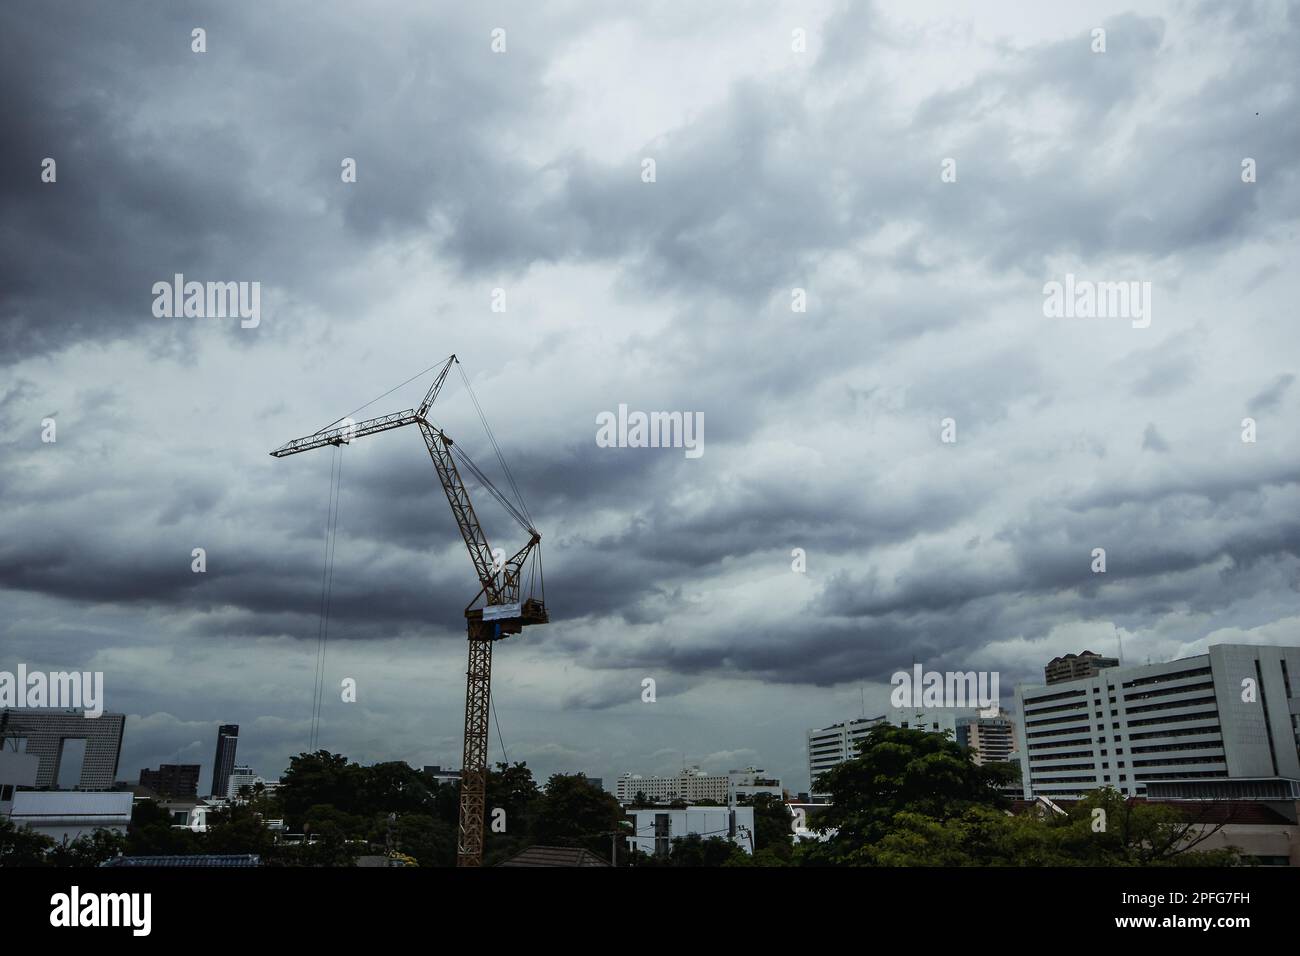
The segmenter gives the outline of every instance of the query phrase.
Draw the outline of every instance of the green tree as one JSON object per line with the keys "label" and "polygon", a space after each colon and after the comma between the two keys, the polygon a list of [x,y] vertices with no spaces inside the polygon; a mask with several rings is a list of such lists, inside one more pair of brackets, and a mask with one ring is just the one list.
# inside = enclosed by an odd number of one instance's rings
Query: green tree
{"label": "green tree", "polygon": [[720,836],[711,836],[705,837],[700,834],[689,834],[672,840],[667,865],[674,867],[701,867],[746,866],[752,863],[748,854],[740,847],[730,840]]}
{"label": "green tree", "polygon": [[207,828],[201,852],[216,854],[256,854],[265,858],[273,857],[276,849],[274,835],[266,828],[262,819],[249,805],[230,805],[223,808],[209,811],[207,815]]}
{"label": "green tree", "polygon": [[1063,813],[1033,810],[1012,816],[995,788],[1012,777],[1007,766],[975,767],[963,749],[942,736],[881,725],[873,729],[861,746],[860,755],[822,775],[817,786],[830,794],[832,802],[817,819],[818,828],[839,828],[826,842],[804,844],[795,849],[795,860],[810,865],[936,866],[1131,866],[1230,865],[1238,860],[1234,850],[1200,851],[1196,848],[1215,832],[1188,809],[1129,800],[1112,788],[1095,791]]}
{"label": "green tree", "polygon": [[424,775],[403,761],[393,761],[373,765],[362,770],[362,791],[357,812],[370,814],[395,812],[399,814],[432,809],[433,802],[432,792]]}
{"label": "green tree", "polygon": [[610,852],[611,833],[622,830],[623,810],[614,796],[592,785],[583,774],[571,775],[555,774],[550,777],[541,798],[536,804],[531,834],[533,843],[541,845],[583,847],[604,858]]}
{"label": "green tree", "polygon": [[188,828],[175,825],[169,812],[153,800],[141,800],[134,803],[124,851],[126,855],[137,856],[168,855],[189,855],[202,852],[203,837]]}
{"label": "green tree", "polygon": [[819,828],[836,828],[836,834],[826,842],[805,845],[802,855],[804,862],[818,864],[870,864],[866,848],[876,844],[896,828],[895,819],[906,812],[939,823],[961,816],[969,807],[1003,807],[1006,802],[996,790],[999,772],[972,764],[964,748],[946,736],[884,724],[874,727],[861,743],[859,755],[820,775],[815,789],[830,794],[832,804],[818,817]]}
{"label": "green tree", "polygon": [[126,836],[115,831],[104,829],[95,829],[93,833],[80,836],[74,840],[57,844],[51,852],[50,861],[54,866],[75,867],[94,867],[125,852],[126,844]]}
{"label": "green tree", "polygon": [[774,795],[766,793],[754,794],[751,803],[754,811],[755,853],[767,851],[781,861],[789,863],[793,855],[793,815],[782,799]]}
{"label": "green tree", "polygon": [[1239,862],[1238,854],[1231,850],[1197,850],[1199,846],[1220,829],[1220,825],[1206,824],[1203,811],[1213,806],[1190,803],[1181,807],[1160,804],[1154,805],[1128,798],[1113,788],[1107,787],[1090,793],[1070,808],[1067,814],[1043,818],[1061,859],[1080,865],[1191,866],[1222,866]]}
{"label": "green tree", "polygon": [[300,830],[305,822],[307,811],[314,806],[331,806],[347,814],[362,812],[364,806],[363,793],[368,781],[364,769],[341,754],[332,754],[322,750],[315,753],[302,753],[291,758],[289,768],[282,777],[277,796],[284,811],[288,826],[293,830]]}
{"label": "green tree", "polygon": [[35,832],[28,828],[15,825],[8,818],[0,817],[0,867],[42,867],[52,865],[49,857],[56,843],[52,838]]}
{"label": "green tree", "polygon": [[398,850],[415,858],[421,867],[444,866],[454,866],[457,848],[456,843],[457,831],[444,822],[426,814],[406,814],[398,819],[395,830]]}

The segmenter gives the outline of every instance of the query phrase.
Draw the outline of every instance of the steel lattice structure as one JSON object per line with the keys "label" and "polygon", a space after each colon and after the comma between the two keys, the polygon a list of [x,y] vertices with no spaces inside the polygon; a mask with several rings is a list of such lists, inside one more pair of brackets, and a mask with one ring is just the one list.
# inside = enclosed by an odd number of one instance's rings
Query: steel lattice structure
{"label": "steel lattice structure", "polygon": [[273,457],[284,457],[328,446],[340,446],[362,437],[410,425],[418,425],[482,587],[465,609],[468,637],[468,657],[457,866],[480,866],[482,861],[490,715],[492,648],[495,641],[520,631],[525,626],[548,622],[544,600],[530,596],[521,602],[521,584],[524,565],[540,546],[540,535],[467,458],[461,457],[495,497],[506,505],[530,534],[530,539],[516,554],[497,567],[487,539],[456,464],[452,439],[426,419],[429,410],[435,401],[457,356],[451,355],[441,369],[419,408],[340,426],[338,421],[315,433],[286,443],[270,453]]}

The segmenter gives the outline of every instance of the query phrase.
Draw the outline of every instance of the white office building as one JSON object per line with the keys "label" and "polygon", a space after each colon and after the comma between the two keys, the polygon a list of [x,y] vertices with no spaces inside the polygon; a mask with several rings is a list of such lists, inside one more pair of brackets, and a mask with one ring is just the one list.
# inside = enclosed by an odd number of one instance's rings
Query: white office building
{"label": "white office building", "polygon": [[237,766],[229,776],[226,795],[226,799],[233,801],[242,799],[240,795],[240,789],[246,786],[250,789],[250,793],[255,790],[257,785],[261,784],[264,792],[273,793],[279,786],[279,781],[270,781],[253,772],[248,766]]}
{"label": "white office building", "polygon": [[728,773],[728,804],[735,807],[743,802],[750,802],[756,795],[765,794],[780,799],[784,799],[784,791],[780,779],[759,768],[749,767],[742,770],[733,770]]}
{"label": "white office building", "polygon": [[807,732],[807,746],[811,791],[814,797],[826,795],[816,791],[816,780],[821,774],[847,760],[858,755],[857,744],[876,726],[885,722],[885,717],[857,718]]}
{"label": "white office building", "polygon": [[1204,654],[1161,664],[1108,668],[1090,677],[1043,686],[1017,688],[1016,699],[1022,718],[1017,727],[1018,747],[1023,760],[1023,796],[1070,799],[1109,785],[1128,795],[1170,798],[1300,799],[1300,648],[1245,645],[1215,645]]}
{"label": "white office building", "polygon": [[13,796],[9,817],[16,826],[25,827],[52,838],[57,842],[73,841],[84,836],[91,836],[98,828],[124,835],[131,820],[133,797],[132,792],[18,791]]}
{"label": "white office building", "polygon": [[625,773],[616,780],[615,797],[625,805],[635,801],[640,793],[649,802],[668,802],[679,800],[690,802],[708,800],[724,805],[729,802],[730,777],[723,775],[709,775],[698,767],[690,767],[673,776],[664,777]]}
{"label": "white office building", "polygon": [[634,828],[627,837],[627,844],[643,853],[665,855],[669,853],[672,839],[698,833],[702,838],[720,837],[731,841],[749,853],[754,853],[754,809],[750,807],[724,807],[693,807],[685,809],[647,809],[627,811],[628,817],[632,819]]}
{"label": "white office building", "polygon": [[922,730],[929,732],[956,734],[956,710],[949,708],[902,708],[891,710],[888,715],[872,718],[857,718],[806,732],[810,783],[810,791],[815,799],[825,797],[825,793],[817,790],[816,781],[821,774],[858,755],[858,745],[870,732],[872,728],[886,722],[902,728]]}

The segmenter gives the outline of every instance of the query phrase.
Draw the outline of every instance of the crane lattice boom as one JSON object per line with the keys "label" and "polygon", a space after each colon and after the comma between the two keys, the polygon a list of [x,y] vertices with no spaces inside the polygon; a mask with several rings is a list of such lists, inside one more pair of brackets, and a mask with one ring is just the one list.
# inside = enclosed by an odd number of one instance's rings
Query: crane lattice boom
{"label": "crane lattice boom", "polygon": [[[456,464],[452,439],[426,419],[457,357],[453,353],[443,365],[418,409],[411,409],[360,422],[341,419],[310,435],[287,442],[270,453],[273,457],[285,457],[327,446],[340,446],[360,438],[409,425],[418,425],[480,582],[480,590],[465,610],[469,645],[458,845],[458,866],[481,866],[491,693],[492,643],[529,625],[548,622],[544,597],[521,600],[522,570],[540,546],[540,535],[467,457],[460,456],[494,496],[505,505],[530,534],[528,542],[508,560],[496,562]],[[475,606],[482,597],[483,607]]]}

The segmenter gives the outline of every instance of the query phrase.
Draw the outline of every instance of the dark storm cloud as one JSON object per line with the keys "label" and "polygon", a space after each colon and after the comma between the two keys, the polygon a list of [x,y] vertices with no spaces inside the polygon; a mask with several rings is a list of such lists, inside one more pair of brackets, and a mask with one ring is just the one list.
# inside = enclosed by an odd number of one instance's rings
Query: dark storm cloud
{"label": "dark storm cloud", "polygon": [[[887,677],[913,660],[960,666],[999,643],[1044,641],[1057,627],[1102,622],[1150,635],[1176,633],[1268,624],[1297,614],[1300,466],[1285,424],[1297,414],[1288,270],[1268,261],[1300,218],[1295,111],[1297,17],[1201,6],[1166,19],[1127,14],[1106,21],[1107,53],[1092,54],[1087,28],[1065,23],[1034,42],[994,42],[989,65],[937,79],[888,60],[925,48],[931,24],[903,27],[879,6],[846,3],[823,25],[817,62],[731,76],[710,95],[694,89],[657,124],[569,132],[600,99],[588,74],[651,99],[675,96],[621,63],[587,62],[598,11],[381,6],[373,15],[276,4],[196,10],[151,3],[65,5],[76,14],[57,27],[33,4],[0,12],[0,74],[10,107],[0,151],[0,366],[0,495],[0,587],[15,621],[0,633],[27,643],[75,620],[77,652],[130,655],[136,632],[165,636],[181,655],[234,646],[253,657],[283,638],[297,669],[317,632],[332,450],[273,460],[268,450],[321,424],[446,352],[476,346],[488,410],[542,534],[552,626],[534,635],[536,696],[561,710],[614,712],[639,693],[639,673],[678,676],[659,691],[666,702],[711,678],[824,688]],[[345,450],[330,634],[368,649],[397,636],[457,655],[473,577],[422,441],[407,428]],[[1146,338],[1042,324],[1040,290],[1049,273],[1098,269],[1160,280],[1156,323]],[[247,335],[152,319],[150,286],[180,270],[190,278],[262,280],[269,321]],[[595,446],[595,415],[619,405],[703,412],[706,454]],[[487,441],[452,389],[438,420],[498,480]],[[269,717],[274,692],[259,685],[238,700],[277,742],[295,740],[301,717]],[[513,551],[524,533],[470,481],[490,542]],[[191,742],[199,726],[149,727],[150,746]],[[1257,446],[1238,441],[1241,403],[1266,420]],[[473,313],[497,283],[511,286],[510,314]],[[510,25],[511,53],[495,58],[486,48],[497,19]],[[415,404],[404,391],[365,411],[378,415]],[[58,446],[38,443],[44,415],[59,418]],[[339,160],[356,158],[359,182],[341,189]],[[58,184],[39,183],[40,159],[58,157]],[[209,53],[190,53],[189,29],[207,27]],[[782,14],[766,39],[784,52],[790,32]],[[940,420],[957,419],[959,443],[940,444]],[[1259,182],[1240,182],[1242,157],[1260,161]],[[191,548],[207,548],[207,574],[190,572]],[[941,159],[957,159],[958,183],[939,182]],[[791,571],[791,549],[807,549],[807,576]],[[657,182],[640,182],[642,157],[657,159]],[[808,312],[791,312],[792,288],[808,290]],[[1089,569],[1095,547],[1107,548],[1107,574]],[[1203,276],[1229,292],[1206,297]]]}
{"label": "dark storm cloud", "polygon": [[[65,3],[65,26],[54,31],[35,5],[8,5],[0,35],[0,78],[9,104],[0,151],[0,252],[7,264],[0,290],[0,349],[6,361],[94,339],[157,334],[151,286],[179,272],[199,281],[240,279],[287,286],[300,298],[346,301],[350,293],[328,279],[376,238],[436,230],[446,234],[442,247],[469,269],[484,262],[524,264],[545,254],[553,239],[529,212],[537,175],[500,144],[501,135],[527,118],[539,85],[539,49],[520,42],[508,58],[486,55],[489,21],[476,14],[445,10],[416,16],[386,3],[360,26],[338,10],[303,11],[286,3],[189,11],[168,3],[146,2],[123,8],[91,3]],[[342,158],[356,158],[360,172],[353,189],[339,188]],[[208,53],[192,53],[190,31],[198,24],[208,31]],[[42,158],[57,160],[57,183],[40,182]],[[531,18],[516,11],[521,27]]]}

